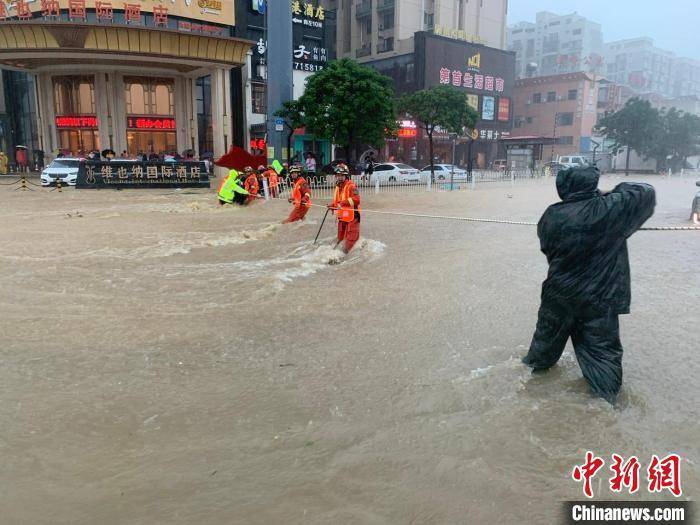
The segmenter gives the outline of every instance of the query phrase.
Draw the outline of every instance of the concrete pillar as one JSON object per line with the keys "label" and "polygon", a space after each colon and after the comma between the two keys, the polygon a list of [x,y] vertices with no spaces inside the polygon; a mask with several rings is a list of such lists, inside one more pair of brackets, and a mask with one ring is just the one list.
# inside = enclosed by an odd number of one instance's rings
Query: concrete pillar
{"label": "concrete pillar", "polygon": [[176,77],[174,84],[175,117],[176,129],[176,147],[178,152],[182,153],[183,151],[191,148],[188,109],[191,103],[191,92],[192,80],[184,77]]}
{"label": "concrete pillar", "polygon": [[118,155],[123,151],[127,150],[126,111],[126,100],[124,80],[124,75],[119,72],[111,73],[110,79],[112,99],[112,130],[113,140],[115,145],[114,149]]}
{"label": "concrete pillar", "polygon": [[108,107],[111,103],[113,96],[105,78],[105,73],[99,72],[94,75],[95,83],[95,109],[98,122],[98,131],[100,151],[109,148],[114,149],[118,156],[119,152],[115,147],[113,138],[114,136],[113,124]]}
{"label": "concrete pillar", "polygon": [[196,78],[188,78],[186,84],[186,103],[187,101],[186,112],[187,140],[189,145],[188,147],[194,150],[199,156],[202,152],[199,149],[198,124],[196,92]]}
{"label": "concrete pillar", "polygon": [[47,73],[41,73],[36,76],[37,94],[38,103],[41,109],[41,118],[38,124],[40,134],[42,138],[42,142],[45,153],[45,164],[54,158],[58,147],[58,139],[55,124],[55,110],[53,96],[53,85],[51,75]]}
{"label": "concrete pillar", "polygon": [[[230,75],[228,69],[217,68],[211,71],[212,121],[213,135],[214,157],[215,159],[225,154],[231,144],[231,140],[230,133],[231,125],[230,102],[231,98],[230,85]],[[215,173],[218,177],[223,176],[226,172],[225,168],[215,167]]]}

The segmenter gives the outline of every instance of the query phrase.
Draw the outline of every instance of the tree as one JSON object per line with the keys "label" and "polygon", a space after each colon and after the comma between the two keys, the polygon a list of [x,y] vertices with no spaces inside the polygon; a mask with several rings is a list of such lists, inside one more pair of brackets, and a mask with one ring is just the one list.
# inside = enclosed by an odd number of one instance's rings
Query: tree
{"label": "tree", "polygon": [[393,102],[393,90],[391,79],[366,66],[361,65],[350,59],[342,59],[328,63],[328,67],[308,77],[305,91],[298,101],[306,129],[315,135],[329,140],[345,148],[348,161],[357,144],[377,146],[383,141],[387,134],[396,128],[396,123]]}
{"label": "tree", "polygon": [[399,110],[407,113],[418,120],[428,136],[431,173],[431,181],[434,181],[434,173],[433,134],[437,127],[444,129],[450,133],[463,134],[465,129],[473,129],[479,119],[479,115],[467,102],[467,97],[465,92],[450,86],[443,85],[408,94],[399,99],[398,104]]}
{"label": "tree", "polygon": [[661,122],[659,112],[651,106],[650,102],[637,98],[629,99],[624,107],[616,112],[607,112],[596,126],[597,131],[614,141],[613,149],[618,152],[623,146],[627,148],[625,172],[629,176],[629,166],[631,149],[642,155],[649,157],[661,130]]}
{"label": "tree", "polygon": [[287,129],[287,144],[288,160],[291,164],[291,138],[295,129],[299,128],[304,126],[304,116],[299,101],[292,100],[284,102],[282,106],[275,114],[275,116],[282,118]]}
{"label": "tree", "polygon": [[660,129],[651,148],[650,155],[657,160],[658,169],[665,169],[670,168],[673,172],[684,168],[688,157],[697,154],[700,149],[700,117],[679,111],[675,108],[660,111]]}

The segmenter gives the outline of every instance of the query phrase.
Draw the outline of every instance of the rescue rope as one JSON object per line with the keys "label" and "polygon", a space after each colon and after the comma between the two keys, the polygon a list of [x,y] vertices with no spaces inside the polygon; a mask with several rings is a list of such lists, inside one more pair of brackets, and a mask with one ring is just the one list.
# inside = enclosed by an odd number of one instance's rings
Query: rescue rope
{"label": "rescue rope", "polygon": [[[386,211],[373,210],[363,208],[362,213],[372,213],[386,215],[443,220],[450,220],[470,222],[490,223],[516,225],[532,226],[536,226],[537,222],[519,221],[513,221],[500,219],[484,218],[465,217],[425,214],[420,214],[404,212]],[[657,227],[643,227],[639,230],[646,231],[681,231],[700,230],[700,226],[659,226]],[[327,208],[326,206],[314,204],[310,206],[321,208]]]}

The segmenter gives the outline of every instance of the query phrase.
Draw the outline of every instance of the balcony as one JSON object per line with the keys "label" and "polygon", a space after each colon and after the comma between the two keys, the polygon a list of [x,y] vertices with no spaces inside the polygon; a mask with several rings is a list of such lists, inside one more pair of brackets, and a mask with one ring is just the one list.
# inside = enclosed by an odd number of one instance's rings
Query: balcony
{"label": "balcony", "polygon": [[392,38],[387,38],[383,40],[379,40],[377,48],[377,53],[382,53],[386,52],[393,51],[394,47],[394,39]]}
{"label": "balcony", "polygon": [[377,9],[378,12],[381,12],[385,10],[393,9],[395,6],[395,0],[378,0],[378,4]]}
{"label": "balcony", "polygon": [[363,57],[368,56],[371,54],[371,44],[367,43],[369,44],[365,44],[360,48],[356,50],[356,57],[359,58]]}
{"label": "balcony", "polygon": [[364,0],[355,5],[355,15],[357,19],[372,15],[371,14],[371,0]]}

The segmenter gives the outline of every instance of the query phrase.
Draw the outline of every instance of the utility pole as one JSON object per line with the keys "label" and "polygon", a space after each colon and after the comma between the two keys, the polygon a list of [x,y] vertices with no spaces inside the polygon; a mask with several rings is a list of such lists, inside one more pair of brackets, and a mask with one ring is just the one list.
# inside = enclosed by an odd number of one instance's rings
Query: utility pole
{"label": "utility pole", "polygon": [[292,13],[289,2],[273,2],[267,1],[267,35],[268,39],[267,58],[267,109],[266,122],[268,154],[268,164],[274,160],[283,158],[282,152],[286,142],[284,126],[283,122],[278,123],[274,113],[280,109],[283,103],[293,99],[292,57],[293,53],[292,34]]}

